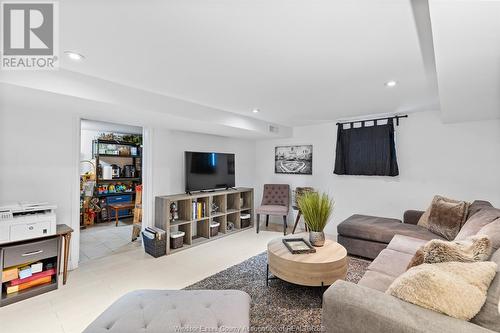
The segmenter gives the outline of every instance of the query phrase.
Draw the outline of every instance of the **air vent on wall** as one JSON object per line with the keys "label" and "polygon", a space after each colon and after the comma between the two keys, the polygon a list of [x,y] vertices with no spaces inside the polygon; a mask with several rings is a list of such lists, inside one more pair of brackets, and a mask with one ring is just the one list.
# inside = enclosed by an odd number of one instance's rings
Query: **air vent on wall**
{"label": "air vent on wall", "polygon": [[269,132],[274,133],[279,133],[279,127],[271,125],[269,125]]}

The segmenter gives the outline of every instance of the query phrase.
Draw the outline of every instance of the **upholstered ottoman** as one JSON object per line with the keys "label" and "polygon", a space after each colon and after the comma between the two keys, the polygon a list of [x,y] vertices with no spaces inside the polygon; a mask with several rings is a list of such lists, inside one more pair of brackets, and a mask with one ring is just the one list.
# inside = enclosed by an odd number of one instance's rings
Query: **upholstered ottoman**
{"label": "upholstered ottoman", "polygon": [[139,290],[126,294],[115,302],[87,327],[84,333],[96,333],[100,332],[119,333],[132,333],[139,332],[156,333],[179,332],[248,332],[249,325],[250,297],[245,292],[233,290],[203,290],[199,291],[181,290],[176,291],[164,290]]}

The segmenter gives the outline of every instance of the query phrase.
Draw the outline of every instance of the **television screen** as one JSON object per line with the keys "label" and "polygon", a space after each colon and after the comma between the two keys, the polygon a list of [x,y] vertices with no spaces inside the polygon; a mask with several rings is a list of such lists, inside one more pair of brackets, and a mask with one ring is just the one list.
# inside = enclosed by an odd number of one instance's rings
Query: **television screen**
{"label": "television screen", "polygon": [[235,154],[218,153],[196,152],[185,152],[186,184],[186,192],[191,192],[203,190],[208,190],[222,188],[229,188],[235,186]]}

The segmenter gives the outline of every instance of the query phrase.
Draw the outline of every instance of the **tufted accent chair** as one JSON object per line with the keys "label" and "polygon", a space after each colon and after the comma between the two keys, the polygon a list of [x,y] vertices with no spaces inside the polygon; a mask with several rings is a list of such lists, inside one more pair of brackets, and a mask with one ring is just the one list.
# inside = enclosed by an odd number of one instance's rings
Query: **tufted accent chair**
{"label": "tufted accent chair", "polygon": [[287,216],[289,211],[290,203],[290,188],[288,184],[265,184],[264,187],[263,196],[261,205],[256,209],[257,219],[257,233],[259,232],[260,220],[260,214],[266,215],[266,227],[269,223],[269,215],[279,216],[283,216],[284,230],[284,235],[286,235],[287,223]]}

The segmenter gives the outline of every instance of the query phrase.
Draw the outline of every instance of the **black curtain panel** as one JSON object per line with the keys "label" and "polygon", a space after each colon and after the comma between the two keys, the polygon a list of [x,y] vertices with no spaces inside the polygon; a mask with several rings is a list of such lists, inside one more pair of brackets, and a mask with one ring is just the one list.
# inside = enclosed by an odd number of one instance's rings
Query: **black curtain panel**
{"label": "black curtain panel", "polygon": [[373,126],[367,126],[362,121],[362,126],[354,128],[352,122],[350,128],[344,129],[344,124],[338,124],[338,126],[335,167],[334,173],[340,175],[359,175],[382,176],[395,176],[399,175],[394,138],[394,128],[393,119],[388,119],[387,124],[382,125],[378,125],[376,120]]}

